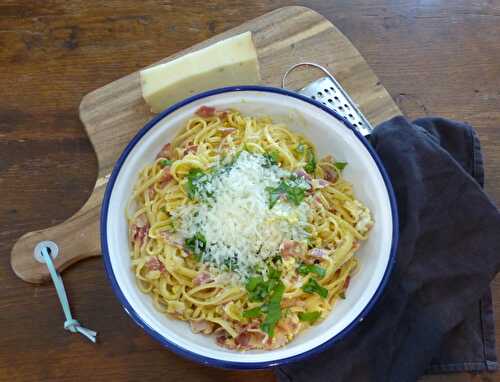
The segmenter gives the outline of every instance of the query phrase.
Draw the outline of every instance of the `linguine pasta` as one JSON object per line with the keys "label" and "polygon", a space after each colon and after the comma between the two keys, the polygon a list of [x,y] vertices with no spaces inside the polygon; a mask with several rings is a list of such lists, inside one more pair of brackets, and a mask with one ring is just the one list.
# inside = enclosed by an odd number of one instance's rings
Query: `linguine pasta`
{"label": "linguine pasta", "polygon": [[245,116],[235,110],[218,111],[205,105],[199,109],[172,141],[161,150],[155,161],[140,172],[127,210],[132,266],[140,290],[150,295],[157,309],[175,318],[188,322],[195,333],[214,334],[219,345],[236,350],[279,348],[289,342],[300,332],[325,318],[339,299],[344,299],[358,263],[355,253],[373,225],[370,211],[354,196],[351,184],[343,179],[342,172],[347,163],[336,161],[331,155],[318,160],[313,144],[305,138],[266,117]]}

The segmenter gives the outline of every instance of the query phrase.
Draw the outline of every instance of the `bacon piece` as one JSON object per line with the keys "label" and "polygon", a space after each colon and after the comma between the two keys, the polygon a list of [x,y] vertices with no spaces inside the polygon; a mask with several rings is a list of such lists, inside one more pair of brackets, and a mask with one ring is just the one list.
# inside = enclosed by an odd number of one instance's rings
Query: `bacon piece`
{"label": "bacon piece", "polygon": [[284,257],[302,257],[305,253],[305,246],[300,242],[292,240],[285,240],[281,243],[280,248],[281,252]]}
{"label": "bacon piece", "polygon": [[347,289],[350,283],[350,276],[346,276],[348,277],[346,278],[343,286],[344,290]]}
{"label": "bacon piece", "polygon": [[149,198],[152,199],[154,198],[156,192],[155,191],[153,187],[152,186],[148,188],[148,190]]}
{"label": "bacon piece", "polygon": [[193,280],[193,284],[196,286],[202,285],[212,281],[211,275],[207,272],[202,271],[198,273]]}
{"label": "bacon piece", "polygon": [[325,179],[326,180],[329,182],[334,182],[336,181],[338,176],[336,172],[327,167],[323,167]]}
{"label": "bacon piece", "polygon": [[225,137],[237,131],[237,129],[235,128],[219,128],[219,130],[222,134],[223,137]]}
{"label": "bacon piece", "polygon": [[220,335],[216,337],[216,341],[220,346],[224,346],[225,342],[226,341],[228,337],[225,335]]}
{"label": "bacon piece", "polygon": [[198,145],[193,144],[189,144],[184,150],[184,155],[186,155],[190,153],[196,153],[198,148]]}
{"label": "bacon piece", "polygon": [[216,109],[213,107],[206,106],[202,106],[194,113],[200,117],[204,118],[213,117],[215,114]]}
{"label": "bacon piece", "polygon": [[288,341],[288,339],[285,333],[280,330],[275,330],[275,333],[273,338],[269,337],[265,343],[265,348],[268,349],[275,349],[284,346]]}
{"label": "bacon piece", "polygon": [[160,158],[172,159],[172,147],[170,143],[165,144],[163,147],[157,155],[157,159]]}
{"label": "bacon piece", "polygon": [[251,334],[246,331],[242,331],[235,339],[235,341],[236,345],[242,348],[247,348],[251,338]]}
{"label": "bacon piece", "polygon": [[285,334],[288,333],[295,333],[295,332],[298,328],[298,323],[289,318],[280,321],[277,326],[278,328],[283,330]]}
{"label": "bacon piece", "polygon": [[313,179],[311,183],[312,183],[312,186],[316,189],[320,189],[324,188],[329,185],[329,182],[323,179]]}
{"label": "bacon piece", "polygon": [[320,263],[320,259],[324,259],[328,255],[328,251],[327,249],[319,248],[314,248],[310,250],[309,249],[308,254],[309,258],[308,258],[304,261],[309,264],[318,264]]}
{"label": "bacon piece", "polygon": [[222,335],[217,337],[216,336],[216,340],[217,344],[225,348],[233,350],[238,348],[237,347],[237,346],[234,339],[226,335]]}
{"label": "bacon piece", "polygon": [[211,334],[213,331],[213,323],[210,322],[205,320],[199,320],[195,321],[191,320],[190,323],[191,329],[194,333],[198,333]]}
{"label": "bacon piece", "polygon": [[326,257],[328,253],[326,249],[320,248],[314,248],[309,251],[309,255],[313,257],[322,258]]}
{"label": "bacon piece", "polygon": [[259,319],[255,318],[249,323],[244,326],[247,329],[259,329],[260,325],[260,323]]}
{"label": "bacon piece", "polygon": [[310,182],[312,179],[310,175],[302,169],[300,169],[295,172],[295,174],[299,177],[303,178],[307,181]]}
{"label": "bacon piece", "polygon": [[142,245],[144,241],[145,237],[147,237],[149,230],[149,226],[147,223],[145,226],[141,227],[134,223],[131,227],[131,231],[132,241],[134,242],[138,242]]}
{"label": "bacon piece", "polygon": [[166,183],[170,182],[173,178],[173,177],[170,171],[170,167],[166,167],[161,171],[163,171],[163,175],[161,181],[162,183]]}
{"label": "bacon piece", "polygon": [[151,257],[146,263],[147,268],[151,271],[158,271],[162,272],[165,271],[165,268],[162,262],[156,257]]}
{"label": "bacon piece", "polygon": [[183,239],[178,236],[167,231],[164,231],[160,233],[161,237],[169,244],[180,249],[184,249],[184,244]]}

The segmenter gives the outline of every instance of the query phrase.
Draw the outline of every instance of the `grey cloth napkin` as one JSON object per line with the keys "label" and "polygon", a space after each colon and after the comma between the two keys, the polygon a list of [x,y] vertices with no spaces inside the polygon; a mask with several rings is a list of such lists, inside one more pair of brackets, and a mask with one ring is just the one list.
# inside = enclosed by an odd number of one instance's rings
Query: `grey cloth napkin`
{"label": "grey cloth napkin", "polygon": [[351,381],[414,381],[426,372],[474,371],[493,370],[497,368],[493,316],[489,284],[500,269],[500,212],[482,189],[484,179],[483,164],[479,141],[475,132],[469,125],[440,118],[423,118],[411,123],[401,116],[379,125],[369,139],[384,164],[395,190],[399,212],[400,236],[395,267],[383,295],[364,321],[341,340],[325,351],[304,361],[277,368],[276,373],[280,382]]}

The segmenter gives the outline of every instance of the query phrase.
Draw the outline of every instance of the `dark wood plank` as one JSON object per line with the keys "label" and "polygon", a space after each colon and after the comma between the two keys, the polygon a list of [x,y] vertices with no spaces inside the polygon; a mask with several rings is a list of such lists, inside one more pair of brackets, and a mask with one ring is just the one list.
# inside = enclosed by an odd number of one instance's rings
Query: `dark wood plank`
{"label": "dark wood plank", "polygon": [[[187,2],[160,1],[26,1],[3,1],[0,5],[0,176],[0,300],[2,337],[0,341],[0,380],[28,381],[128,380],[209,381],[233,381],[274,380],[270,372],[230,372],[206,368],[184,360],[163,349],[134,325],[118,305],[108,285],[99,259],[86,261],[65,272],[64,277],[75,315],[85,324],[100,331],[100,344],[96,347],[62,330],[62,318],[54,290],[50,285],[34,287],[17,279],[10,269],[9,253],[14,241],[23,233],[61,222],[77,211],[89,196],[97,175],[95,157],[77,116],[77,107],[84,94],[141,67],[278,7],[291,4],[287,1],[221,1],[217,3],[198,0]],[[500,1],[472,2],[444,0],[440,2],[320,0],[301,3],[318,11],[334,22],[357,47],[406,115],[412,118],[434,114],[468,121],[476,127],[482,140],[486,163],[487,191],[496,202],[500,201],[500,49]],[[499,381],[499,374],[459,375],[427,377],[429,381]],[[500,312],[500,280],[494,283],[496,312]]]}

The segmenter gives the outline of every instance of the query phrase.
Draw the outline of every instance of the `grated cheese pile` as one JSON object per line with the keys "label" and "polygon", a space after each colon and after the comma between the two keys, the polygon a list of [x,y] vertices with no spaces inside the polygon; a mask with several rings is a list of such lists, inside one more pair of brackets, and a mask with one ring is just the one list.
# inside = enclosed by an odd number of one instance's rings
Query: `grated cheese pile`
{"label": "grated cheese pile", "polygon": [[292,174],[274,165],[268,166],[263,156],[243,151],[227,170],[218,172],[204,183],[205,192],[211,197],[197,203],[181,206],[173,213],[179,224],[178,232],[186,239],[200,233],[206,238],[206,246],[202,261],[213,264],[220,269],[233,270],[239,277],[244,279],[263,266],[263,261],[278,254],[280,245],[285,240],[304,240],[309,236],[305,229],[311,208],[304,200],[297,206],[280,200],[270,209],[268,187],[276,187],[282,178]]}

